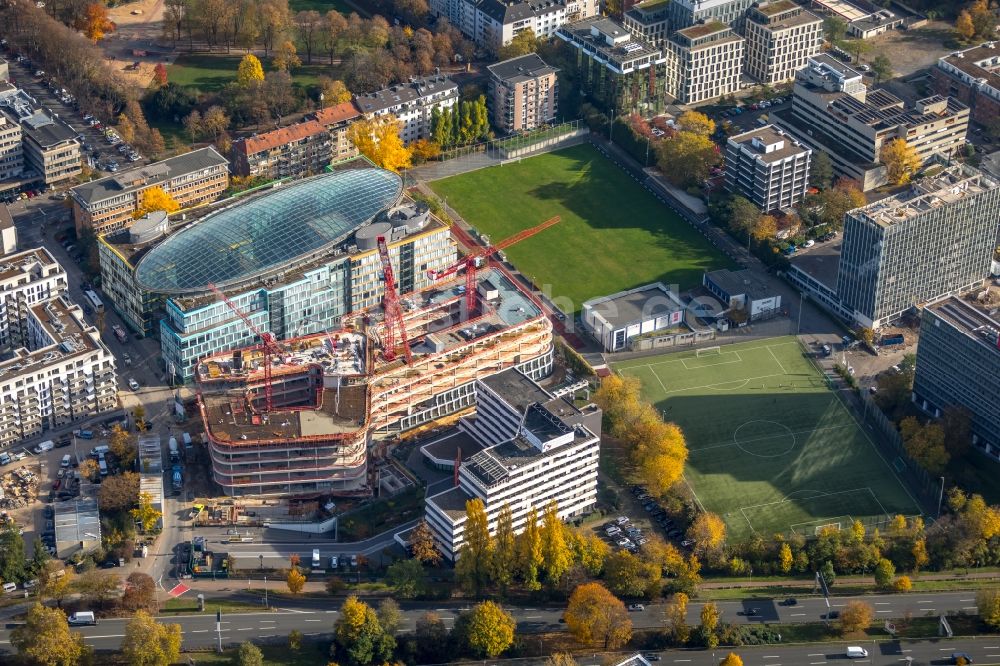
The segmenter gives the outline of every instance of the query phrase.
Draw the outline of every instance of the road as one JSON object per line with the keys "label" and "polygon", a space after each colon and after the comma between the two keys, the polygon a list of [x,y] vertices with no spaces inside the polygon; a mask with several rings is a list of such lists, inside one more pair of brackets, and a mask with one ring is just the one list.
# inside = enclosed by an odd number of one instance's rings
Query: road
{"label": "road", "polygon": [[[299,599],[292,602],[271,597],[272,611],[224,614],[222,620],[222,642],[228,644],[250,639],[264,640],[286,636],[294,628],[311,637],[329,633],[338,615],[339,599]],[[938,664],[955,649],[971,653],[977,664],[1000,658],[999,637],[911,643],[869,641],[865,644],[872,657],[856,663],[896,663],[911,655],[915,663]],[[779,606],[777,599],[719,603],[722,620],[729,623],[798,622],[818,622],[827,608],[822,599],[803,600],[796,606]],[[972,593],[890,595],[865,598],[876,607],[877,617],[888,619],[910,613],[914,616],[971,609]],[[819,646],[789,646],[740,649],[745,663],[778,666],[785,664],[809,664],[814,666],[843,658],[844,642]],[[185,648],[212,646],[218,641],[212,605],[213,595],[209,594],[205,604],[210,613],[159,617],[161,622],[176,622],[182,626]],[[560,605],[534,608],[508,608],[517,621],[521,634],[563,629],[560,619],[564,609]],[[469,604],[403,602],[401,632],[412,631],[418,616],[429,610],[436,612],[449,627]],[[79,628],[88,644],[100,649],[116,649],[120,643],[127,619],[106,619],[96,626]],[[653,628],[663,625],[663,605],[654,604],[630,614],[636,628]],[[670,651],[664,653],[664,661],[674,663],[709,664],[712,654],[705,651]],[[260,599],[257,593],[231,592],[225,596],[251,602]],[[688,610],[688,624],[697,624],[701,605],[692,602]],[[0,650],[9,650],[10,623],[0,633]],[[761,608],[761,616],[751,618],[738,613],[749,608]],[[284,588],[283,583],[271,582],[268,587],[272,594]],[[835,597],[831,600],[836,608],[852,599]]]}

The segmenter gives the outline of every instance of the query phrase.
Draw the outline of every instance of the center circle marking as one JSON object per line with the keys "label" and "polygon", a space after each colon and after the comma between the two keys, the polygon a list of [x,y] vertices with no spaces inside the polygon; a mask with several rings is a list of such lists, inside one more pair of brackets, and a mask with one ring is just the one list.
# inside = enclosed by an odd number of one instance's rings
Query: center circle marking
{"label": "center circle marking", "polygon": [[[734,431],[733,440],[737,447],[747,454],[757,457],[766,458],[774,458],[784,456],[793,450],[797,444],[797,438],[790,428],[778,422],[767,420],[751,420],[742,424]],[[754,424],[764,424],[772,427],[764,429],[759,426],[754,427]],[[744,441],[740,441],[740,434],[745,428]],[[775,428],[780,432],[774,433]]]}

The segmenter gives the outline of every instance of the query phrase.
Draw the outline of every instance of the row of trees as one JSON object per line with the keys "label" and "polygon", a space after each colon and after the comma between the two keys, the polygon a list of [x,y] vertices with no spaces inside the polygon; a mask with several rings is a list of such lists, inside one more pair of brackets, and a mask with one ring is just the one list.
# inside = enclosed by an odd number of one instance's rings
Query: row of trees
{"label": "row of trees", "polygon": [[[31,663],[46,664],[53,666],[71,666],[91,662],[93,658],[93,649],[84,644],[82,633],[70,631],[66,615],[61,609],[44,607],[41,603],[36,603],[27,612],[24,623],[15,628],[11,635],[11,643],[19,655]],[[179,661],[181,644],[181,625],[159,623],[145,610],[136,610],[134,616],[126,625],[121,647],[122,656],[127,666],[168,666]]]}
{"label": "row of trees", "polygon": [[430,611],[424,613],[417,619],[414,634],[399,645],[396,637],[401,621],[400,607],[391,599],[382,600],[376,610],[352,594],[342,604],[334,629],[334,641],[329,655],[350,666],[391,663],[398,652],[409,663],[436,663],[464,655],[474,658],[495,658],[514,644],[516,622],[500,605],[490,601],[483,602],[460,614],[450,632],[441,617]]}
{"label": "row of trees", "polygon": [[652,496],[663,497],[681,478],[688,453],[683,433],[675,424],[664,422],[659,412],[649,403],[642,400],[640,383],[636,378],[617,375],[611,375],[603,380],[601,386],[594,396],[595,402],[603,409],[607,433],[624,442],[629,453],[633,476],[637,482],[645,487]]}
{"label": "row of trees", "polygon": [[955,30],[958,37],[965,42],[989,39],[994,36],[997,23],[997,15],[995,9],[990,7],[987,0],[975,0],[959,13],[955,23]]}
{"label": "row of trees", "polygon": [[481,95],[473,100],[464,100],[453,106],[442,111],[437,108],[432,109],[430,130],[432,141],[442,148],[464,145],[488,139],[491,134],[489,119],[485,96]]}

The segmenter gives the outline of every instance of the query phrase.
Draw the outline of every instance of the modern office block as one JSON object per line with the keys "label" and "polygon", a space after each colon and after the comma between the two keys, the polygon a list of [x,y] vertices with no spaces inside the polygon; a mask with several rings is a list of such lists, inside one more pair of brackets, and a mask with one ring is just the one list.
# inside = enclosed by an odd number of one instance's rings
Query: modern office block
{"label": "modern office block", "polygon": [[954,165],[911,184],[907,191],[848,212],[845,218],[842,249],[837,282],[837,295],[859,325],[876,328],[894,320],[914,306],[925,305],[980,286],[988,276],[1000,222],[1000,185],[971,167]]}
{"label": "modern office block", "polygon": [[823,41],[822,19],[789,0],[776,1],[751,7],[744,24],[744,34],[746,38],[746,49],[744,69],[747,75],[765,84],[771,85],[794,79],[796,72],[807,64],[808,58],[820,53]]}
{"label": "modern office block", "polygon": [[741,194],[754,203],[765,212],[790,208],[803,199],[807,190],[811,155],[811,150],[776,127],[770,125],[730,137],[727,142],[725,166],[725,183],[728,190]]}
{"label": "modern office block", "polygon": [[667,68],[666,90],[681,104],[694,104],[737,92],[740,88],[740,80],[743,64],[745,40],[736,33],[726,24],[718,20],[685,28],[674,33],[666,40]]}

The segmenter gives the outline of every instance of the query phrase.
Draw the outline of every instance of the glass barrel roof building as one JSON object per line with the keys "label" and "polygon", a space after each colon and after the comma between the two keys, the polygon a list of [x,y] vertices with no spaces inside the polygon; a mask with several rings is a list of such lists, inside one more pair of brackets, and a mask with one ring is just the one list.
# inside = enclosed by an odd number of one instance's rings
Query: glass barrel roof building
{"label": "glass barrel roof building", "polygon": [[346,169],[317,176],[272,190],[214,213],[169,237],[147,254],[136,268],[136,279],[143,288],[153,292],[190,295],[209,290],[209,283],[221,288],[235,286],[310,262],[344,241],[383,210],[396,204],[402,196],[402,180],[397,174],[377,168]]}

